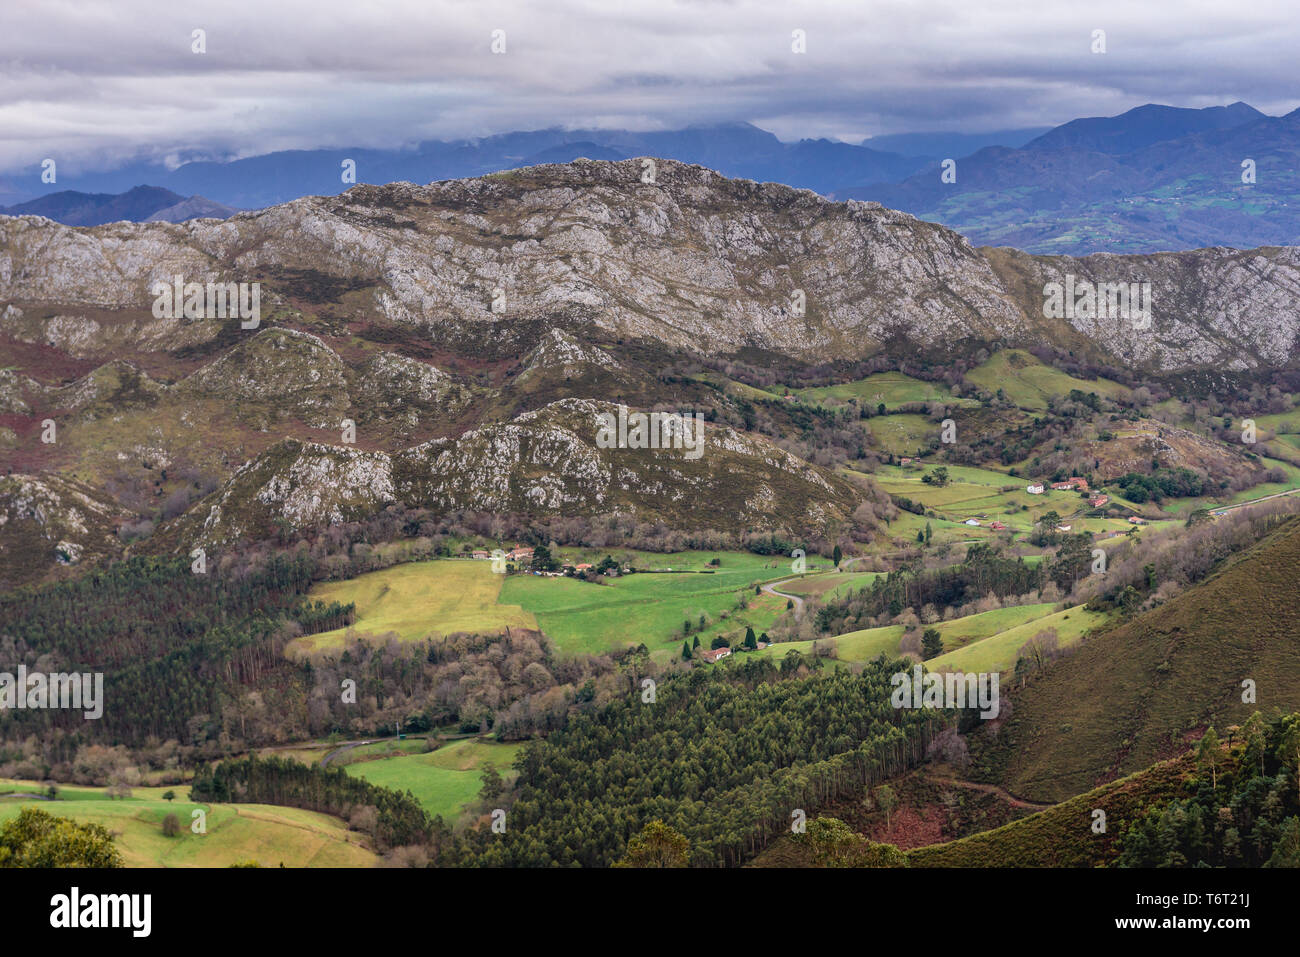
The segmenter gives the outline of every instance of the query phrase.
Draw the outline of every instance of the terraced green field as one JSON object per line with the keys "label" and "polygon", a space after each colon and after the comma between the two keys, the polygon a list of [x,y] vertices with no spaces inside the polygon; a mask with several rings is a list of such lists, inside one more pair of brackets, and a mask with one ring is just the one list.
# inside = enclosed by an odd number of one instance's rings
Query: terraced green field
{"label": "terraced green field", "polygon": [[1030,620],[978,641],[972,641],[953,651],[943,653],[926,664],[933,669],[946,667],[956,671],[971,672],[1007,671],[1014,667],[1020,648],[1042,630],[1053,629],[1057,632],[1060,647],[1067,647],[1079,639],[1085,631],[1098,625],[1105,620],[1105,615],[1087,610],[1081,604],[1065,611]]}
{"label": "terraced green field", "polygon": [[[943,637],[945,653],[931,660],[927,666],[936,667],[960,650],[972,650],[987,642],[998,642],[988,656],[995,658],[1001,654],[1002,645],[1013,643],[1015,651],[1042,628],[1057,627],[1063,645],[1068,643],[1066,630],[1059,625],[1049,623],[1058,617],[1053,614],[1054,605],[1049,602],[1031,605],[999,609],[933,625]],[[900,624],[857,631],[817,640],[818,645],[834,646],[837,660],[847,662],[867,661],[880,654],[891,655],[899,653],[899,642],[905,632]],[[813,640],[778,644],[762,649],[760,653],[779,659],[793,650],[805,655],[812,654]],[[1029,634],[1016,642],[1021,629],[1029,629]],[[1010,639],[1003,638],[1009,634],[1015,635]]]}
{"label": "terraced green field", "polygon": [[[130,798],[109,798],[103,788],[63,787],[55,802],[0,796],[0,823],[13,818],[24,805],[33,805],[55,815],[103,825],[116,835],[115,842],[129,867],[224,867],[252,860],[265,867],[375,867],[379,858],[341,820],[319,813],[294,808],[256,804],[198,804],[185,801],[189,788],[180,785],[170,788],[135,788]],[[3,779],[0,791],[43,793],[44,785]],[[175,838],[162,835],[162,821],[171,812],[180,819],[181,831]],[[206,834],[193,834],[190,828],[192,810],[206,810]],[[178,798],[169,802],[161,796],[172,789]]]}

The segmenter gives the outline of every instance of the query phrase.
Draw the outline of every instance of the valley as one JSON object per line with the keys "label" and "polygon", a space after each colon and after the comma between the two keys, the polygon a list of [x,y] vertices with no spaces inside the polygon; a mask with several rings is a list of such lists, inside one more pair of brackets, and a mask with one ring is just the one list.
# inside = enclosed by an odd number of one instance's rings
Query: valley
{"label": "valley", "polygon": [[[128,866],[609,866],[623,863],[656,820],[690,847],[687,864],[821,866],[837,854],[859,866],[994,866],[1108,866],[1156,853],[1134,836],[1176,802],[1203,802],[1194,749],[1235,788],[1253,773],[1280,789],[1292,767],[1286,715],[1300,708],[1292,592],[1300,493],[1300,388],[1285,345],[1299,323],[1290,248],[1070,260],[972,246],[959,234],[870,203],[843,203],[664,160],[656,184],[637,181],[633,163],[581,160],[470,180],[366,187],[218,220],[70,228],[30,217],[0,218],[0,666],[104,672],[109,708],[93,727],[57,710],[15,710],[0,728],[0,826],[30,805],[108,829]],[[1108,264],[1149,274],[1157,290],[1151,331],[1043,314],[1038,290],[1061,270],[1098,279]],[[261,322],[155,317],[142,296],[163,261],[168,272],[261,283]],[[941,677],[998,676],[1002,708],[987,722],[964,705],[890,706],[890,678],[919,665]],[[700,443],[640,442],[607,423],[696,422]],[[1092,849],[1071,832],[1080,800],[1108,809],[1118,831]],[[1270,309],[1271,325],[1241,325],[1221,293],[1230,286]],[[165,825],[198,809],[210,814],[206,836]],[[1262,762],[1242,730],[1254,717],[1269,722]],[[1258,845],[1286,857],[1290,831],[1263,830]],[[1215,864],[1249,858],[1220,844],[1195,851]]]}

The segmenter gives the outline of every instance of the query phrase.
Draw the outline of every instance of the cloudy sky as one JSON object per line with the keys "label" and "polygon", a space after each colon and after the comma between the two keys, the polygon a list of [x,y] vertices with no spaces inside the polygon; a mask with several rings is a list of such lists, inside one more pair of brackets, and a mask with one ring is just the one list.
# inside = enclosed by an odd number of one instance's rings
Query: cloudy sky
{"label": "cloudy sky", "polygon": [[[552,126],[604,126],[646,130],[720,121],[747,120],[786,139],[822,136],[853,141],[886,133],[939,130],[968,132],[1059,123],[1078,116],[1114,114],[1149,101],[1196,107],[1242,100],[1275,115],[1300,106],[1294,81],[1300,18],[1287,0],[1244,3],[1027,0],[927,0],[816,2],[790,0],[539,0],[503,2],[472,0],[222,0],[221,4],[167,0],[4,0],[0,5],[0,171],[28,167],[48,155],[83,168],[108,167],[125,158],[242,157],[286,148],[336,146],[392,147],[432,138],[454,138]],[[1106,53],[1092,53],[1094,30],[1105,30]],[[206,53],[193,53],[193,31],[205,30]],[[791,50],[795,30],[805,32],[806,53]],[[504,31],[505,53],[491,52],[496,30]]]}

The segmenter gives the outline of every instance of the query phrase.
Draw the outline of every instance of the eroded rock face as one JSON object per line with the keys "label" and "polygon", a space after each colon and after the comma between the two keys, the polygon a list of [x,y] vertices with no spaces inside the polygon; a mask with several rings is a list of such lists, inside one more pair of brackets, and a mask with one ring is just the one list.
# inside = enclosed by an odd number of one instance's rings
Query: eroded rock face
{"label": "eroded rock face", "polygon": [[208,545],[257,538],[282,524],[295,529],[352,521],[394,502],[440,510],[455,509],[553,515],[588,515],[622,511],[647,521],[661,516],[679,525],[735,531],[748,528],[825,527],[846,520],[858,501],[854,491],[833,475],[759,439],[726,428],[706,426],[698,456],[686,448],[650,449],[600,447],[601,415],[619,413],[616,404],[570,398],[518,416],[513,421],[482,427],[457,438],[426,442],[393,455],[289,440],[280,443],[240,469],[224,488],[182,521],[182,539]]}
{"label": "eroded rock face", "polygon": [[423,416],[452,415],[465,408],[472,400],[472,393],[445,372],[431,365],[396,353],[380,352],[370,359],[357,375],[354,393],[357,402],[367,408],[387,416],[398,416],[413,425]]}
{"label": "eroded rock face", "polygon": [[234,406],[241,402],[271,402],[315,428],[336,428],[350,402],[344,366],[339,356],[315,335],[275,327],[258,333],[254,337],[200,369],[181,383],[181,390],[224,397]]}
{"label": "eroded rock face", "polygon": [[294,529],[356,521],[395,501],[390,459],[386,454],[287,439],[241,467],[224,487],[183,522],[192,526],[197,518],[202,528],[190,530],[189,539],[200,545],[256,539],[283,522]]}
{"label": "eroded rock face", "polygon": [[73,565],[89,559],[101,560],[121,554],[121,545],[116,536],[117,526],[129,516],[105,496],[78,482],[56,475],[13,474],[0,477],[0,587],[10,587],[26,580],[32,571],[31,562],[43,560],[47,564]]}
{"label": "eroded rock face", "polygon": [[1097,254],[1085,257],[1034,257],[1005,250],[998,263],[1014,264],[998,271],[1025,284],[1028,309],[1038,308],[1039,321],[1044,322],[1042,290],[1050,283],[1065,283],[1071,276],[1076,287],[1086,282],[1095,289],[1106,283],[1149,283],[1150,324],[1108,304],[1094,316],[1074,315],[1064,320],[1082,340],[1098,344],[1123,365],[1162,371],[1190,367],[1233,370],[1285,365],[1296,356],[1300,329],[1300,247],[1240,251],[1222,248],[1153,255]]}
{"label": "eroded rock face", "polygon": [[[1114,358],[1165,370],[1208,364],[1239,368],[1287,360],[1300,329],[1300,253],[1290,248],[1242,252],[1220,249],[1142,256],[1032,257],[1006,250],[977,250],[955,232],[870,203],[833,203],[805,190],[725,178],[701,167],[659,160],[655,185],[640,182],[641,163],[584,161],[427,185],[359,186],[338,197],[311,197],[219,222],[124,224],[74,230],[36,217],[0,218],[0,304],[22,335],[85,351],[101,336],[133,336],[140,342],[215,335],[210,327],[139,317],[151,304],[151,284],[178,275],[201,281],[245,281],[297,271],[357,283],[375,315],[469,354],[491,348],[520,323],[593,324],[616,335],[655,340],[676,349],[712,352],[757,347],[809,358],[861,355],[901,336],[925,348],[945,349],[969,338],[1026,345],[1058,341],[1062,334]],[[1043,316],[1043,286],[1067,273],[1101,282],[1143,277],[1153,284],[1153,324],[1143,331],[1122,320],[1053,321]],[[76,311],[129,310],[134,326],[128,333]],[[7,310],[35,302],[63,304],[53,317],[15,319]],[[264,307],[277,302],[274,280],[268,279]]]}

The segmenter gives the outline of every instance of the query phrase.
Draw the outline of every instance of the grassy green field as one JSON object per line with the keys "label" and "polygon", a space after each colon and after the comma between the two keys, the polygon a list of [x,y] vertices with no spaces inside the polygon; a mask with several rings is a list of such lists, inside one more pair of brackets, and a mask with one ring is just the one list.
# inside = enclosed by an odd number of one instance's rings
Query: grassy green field
{"label": "grassy green field", "polygon": [[[618,558],[630,560],[640,571],[600,585],[566,577],[550,578],[525,574],[506,576],[493,574],[487,562],[456,559],[408,563],[341,582],[328,583],[313,589],[310,597],[357,604],[356,633],[395,633],[406,641],[463,632],[498,632],[507,627],[542,628],[564,654],[597,653],[643,643],[659,658],[670,657],[680,649],[684,620],[697,625],[702,613],[706,618],[705,636],[742,637],[747,626],[763,632],[785,611],[785,599],[755,594],[756,585],[789,576],[790,560],[741,552],[695,552],[660,554],[618,550]],[[340,646],[347,629],[340,629],[292,641],[289,654]],[[575,561],[597,561],[605,552],[565,549],[562,557]],[[829,561],[809,561],[809,571],[830,571]],[[737,607],[742,596],[749,607]]]}
{"label": "grassy green field", "polygon": [[[1056,627],[1061,634],[1062,644],[1067,643],[1063,628],[1057,624],[1044,624],[1057,618],[1050,602],[999,609],[935,624],[942,637],[946,653],[931,660],[930,666],[937,666],[961,650],[971,651],[987,643],[1008,644],[1003,635],[1018,636],[1022,629],[1030,629],[1027,637],[1009,639],[1017,648],[1044,627]],[[868,661],[880,654],[891,655],[899,653],[899,642],[905,632],[900,624],[856,631],[816,640],[819,645],[834,646],[837,660],[847,662]],[[793,650],[805,655],[812,654],[813,640],[774,644],[760,653],[780,659]],[[994,652],[987,656],[994,659],[998,653]]]}
{"label": "grassy green field", "polygon": [[1117,397],[1127,395],[1129,390],[1119,383],[1104,379],[1090,380],[1077,379],[1053,367],[1044,364],[1022,350],[1001,350],[980,366],[967,372],[966,379],[988,392],[995,393],[1001,388],[1006,397],[1022,409],[1037,411],[1045,409],[1050,396],[1065,396],[1074,388],[1086,393],[1094,392],[1103,397]]}
{"label": "grassy green field", "polygon": [[[355,602],[358,610],[354,630],[377,635],[393,631],[404,640],[420,640],[430,635],[443,636],[458,632],[498,632],[507,627],[537,628],[537,619],[517,605],[499,601],[505,576],[492,573],[490,562],[466,560],[437,560],[398,565],[346,581],[325,583],[312,589],[311,598],[323,601]],[[339,629],[296,639],[290,646],[290,652],[340,647],[347,629]]]}
{"label": "grassy green field", "polygon": [[779,400],[782,396],[777,392],[764,390],[730,378],[719,373],[711,371],[697,374],[693,378],[699,381],[706,382],[717,387],[730,394],[749,399]]}
{"label": "grassy green field", "polygon": [[[61,787],[58,801],[25,800],[17,797],[0,797],[0,823],[11,819],[28,803],[55,815],[103,825],[111,832],[126,864],[132,867],[224,867],[253,859],[265,867],[373,867],[379,860],[341,820],[318,813],[294,808],[255,804],[198,804],[185,801],[189,788],[181,785],[170,788],[135,788],[130,798],[110,799],[102,788]],[[45,792],[40,783],[0,780],[0,791]],[[162,835],[162,821],[169,812],[177,814],[182,830],[175,838]],[[206,834],[193,834],[190,829],[192,810],[206,810]],[[176,791],[176,800],[168,802],[161,797],[168,790]]]}
{"label": "grassy green field", "polygon": [[906,403],[931,401],[952,402],[953,398],[947,386],[942,383],[932,383],[911,377],[899,372],[882,372],[851,382],[824,387],[797,390],[796,394],[806,401],[833,399],[847,400],[853,397],[873,409],[882,403],[888,408],[894,408]]}
{"label": "grassy green field", "polygon": [[826,598],[840,595],[870,585],[879,573],[850,571],[812,575],[780,584],[779,591],[806,597],[817,597]]}
{"label": "grassy green field", "polygon": [[883,416],[870,419],[869,426],[874,444],[885,451],[898,455],[914,455],[927,446],[929,441],[940,434],[940,423],[932,421],[923,415],[909,413]]}
{"label": "grassy green field", "polygon": [[[1088,611],[1080,605],[1064,611],[1031,619],[976,641],[969,641],[961,647],[938,656],[927,663],[930,667],[936,669],[944,667],[966,672],[982,672],[1005,671],[1014,667],[1020,648],[1040,631],[1053,628],[1057,633],[1060,647],[1065,647],[1076,642],[1084,632],[1105,620],[1105,614]],[[1053,607],[1049,606],[1027,606],[1033,608]],[[1022,609],[1002,609],[1008,611]]]}
{"label": "grassy green field", "polygon": [[352,762],[344,766],[348,774],[365,778],[374,784],[400,791],[409,790],[431,814],[440,815],[449,825],[460,816],[466,804],[476,798],[482,786],[480,776],[483,767],[491,763],[507,778],[512,772],[511,765],[522,744],[497,742],[480,739],[467,739],[448,743],[430,753],[400,754],[394,757]]}
{"label": "grassy green field", "polygon": [[[743,636],[746,626],[764,632],[785,610],[785,600],[754,593],[756,583],[777,580],[790,574],[789,561],[739,552],[696,552],[656,556],[657,567],[674,569],[674,574],[641,572],[598,585],[567,578],[552,579],[533,576],[510,576],[502,591],[502,600],[526,609],[563,653],[595,653],[643,642],[659,657],[674,655],[681,647],[683,621],[697,622],[702,613],[709,621],[700,639],[706,643],[713,635]],[[716,557],[722,563],[707,574],[709,560]],[[749,608],[736,609],[737,598],[744,595]]]}

